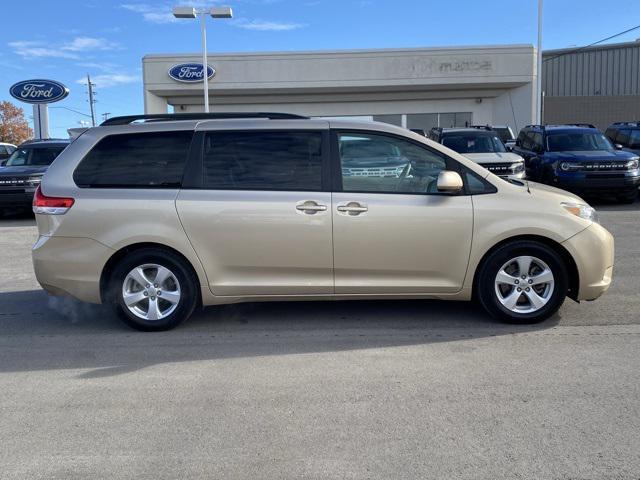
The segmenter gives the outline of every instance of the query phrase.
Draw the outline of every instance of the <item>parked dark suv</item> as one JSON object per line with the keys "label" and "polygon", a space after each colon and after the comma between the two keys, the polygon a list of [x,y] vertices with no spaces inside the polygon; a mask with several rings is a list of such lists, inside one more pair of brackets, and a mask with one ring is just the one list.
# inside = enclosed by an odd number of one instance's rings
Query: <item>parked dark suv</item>
{"label": "parked dark suv", "polygon": [[11,154],[0,171],[0,214],[6,209],[16,209],[31,208],[34,193],[44,174],[53,161],[69,144],[69,140],[57,139],[59,140],[34,140],[23,143]]}
{"label": "parked dark suv", "polygon": [[640,122],[616,122],[609,126],[605,132],[605,136],[615,145],[619,145],[623,149],[638,154],[640,153]]}
{"label": "parked dark suv", "polygon": [[513,151],[519,154],[525,159],[526,175],[528,179],[555,186],[581,194],[612,194],[621,201],[629,203],[635,201],[640,183],[639,156],[631,152],[619,150],[593,125],[585,124],[571,125],[530,125],[523,128],[518,136]]}

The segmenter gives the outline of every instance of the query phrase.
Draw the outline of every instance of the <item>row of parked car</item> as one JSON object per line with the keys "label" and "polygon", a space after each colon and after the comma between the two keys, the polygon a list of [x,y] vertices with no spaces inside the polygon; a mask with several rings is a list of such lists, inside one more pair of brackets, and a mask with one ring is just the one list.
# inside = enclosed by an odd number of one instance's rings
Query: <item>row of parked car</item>
{"label": "row of parked car", "polygon": [[[516,138],[509,126],[494,126],[478,125],[461,128],[434,128],[426,135],[431,139],[467,157],[502,178],[517,182],[527,180],[548,184],[584,195],[604,194],[613,196],[622,202],[631,203],[635,201],[640,183],[639,157],[640,149],[640,122],[618,122],[611,125],[604,134],[591,124],[553,125],[528,125],[521,130]],[[71,141],[64,139],[27,141],[18,147],[0,142],[0,215],[4,209],[29,208],[35,191],[48,167]],[[403,165],[398,165],[398,170],[402,171]],[[354,175],[359,175],[356,167]]]}
{"label": "row of parked car", "polygon": [[474,126],[462,128],[434,128],[429,132],[428,137],[462,154],[480,164],[497,175],[512,181],[530,180],[554,186],[586,196],[597,195],[610,195],[625,203],[633,203],[637,196],[640,183],[639,156],[640,150],[640,122],[619,122],[611,125],[604,134],[591,124],[537,125],[526,125],[515,139],[509,127]]}
{"label": "row of parked car", "polygon": [[52,139],[48,140],[30,140],[17,147],[9,144],[0,144],[0,147],[6,146],[6,154],[0,157],[0,215],[6,210],[17,210],[30,208],[34,193],[41,181],[44,174],[55,158],[69,145],[70,141],[66,139]]}

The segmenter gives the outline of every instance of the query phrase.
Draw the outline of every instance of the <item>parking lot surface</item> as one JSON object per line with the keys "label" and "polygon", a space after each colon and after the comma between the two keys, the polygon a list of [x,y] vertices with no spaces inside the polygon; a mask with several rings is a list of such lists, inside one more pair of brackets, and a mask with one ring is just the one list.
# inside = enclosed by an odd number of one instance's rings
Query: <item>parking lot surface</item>
{"label": "parking lot surface", "polygon": [[241,304],[206,309],[175,331],[151,334],[134,332],[123,325],[106,308],[46,296],[35,282],[29,248],[37,233],[32,218],[0,219],[0,478],[286,478],[639,479],[640,467],[640,202],[630,206],[598,205],[601,221],[616,237],[616,264],[612,289],[596,302],[577,304],[568,300],[556,317],[540,325],[520,327],[497,324],[472,304],[428,301]]}

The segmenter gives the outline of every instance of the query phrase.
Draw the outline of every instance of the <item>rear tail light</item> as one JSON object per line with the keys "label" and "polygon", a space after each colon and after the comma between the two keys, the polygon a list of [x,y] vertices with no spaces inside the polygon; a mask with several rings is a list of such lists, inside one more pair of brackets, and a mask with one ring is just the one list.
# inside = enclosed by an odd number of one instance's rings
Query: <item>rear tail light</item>
{"label": "rear tail light", "polygon": [[35,192],[33,202],[33,212],[37,214],[56,215],[61,215],[66,213],[74,203],[74,199],[72,198],[52,197],[46,196],[42,193],[40,185],[38,186]]}

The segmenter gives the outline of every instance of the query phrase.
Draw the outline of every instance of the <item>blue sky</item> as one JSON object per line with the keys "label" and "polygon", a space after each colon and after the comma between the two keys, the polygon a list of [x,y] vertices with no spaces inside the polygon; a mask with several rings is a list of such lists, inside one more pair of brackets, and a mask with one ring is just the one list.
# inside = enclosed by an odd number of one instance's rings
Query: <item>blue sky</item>
{"label": "blue sky", "polygon": [[[13,100],[8,93],[10,85],[20,80],[32,78],[50,78],[66,84],[71,90],[69,97],[51,107],[63,107],[89,113],[83,77],[89,72],[96,86],[98,119],[104,111],[116,115],[142,112],[141,58],[146,54],[199,52],[200,47],[199,25],[194,21],[172,19],[171,6],[184,4],[229,5],[234,9],[234,20],[208,21],[208,52],[272,51],[472,45],[536,42],[536,22],[537,0],[225,0],[219,3],[202,1],[72,0],[33,0],[29,2],[2,0],[0,10],[3,20],[0,32],[0,100]],[[635,0],[611,3],[598,0],[546,0],[544,18],[544,49],[584,45],[640,24],[640,11]],[[50,112],[52,136],[66,136],[66,128],[75,126],[86,117],[62,108],[52,108]],[[639,29],[613,41],[630,41],[640,37]],[[28,116],[32,113],[30,105],[22,104]]]}

